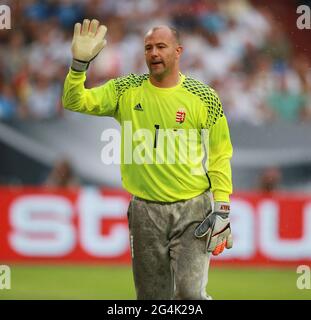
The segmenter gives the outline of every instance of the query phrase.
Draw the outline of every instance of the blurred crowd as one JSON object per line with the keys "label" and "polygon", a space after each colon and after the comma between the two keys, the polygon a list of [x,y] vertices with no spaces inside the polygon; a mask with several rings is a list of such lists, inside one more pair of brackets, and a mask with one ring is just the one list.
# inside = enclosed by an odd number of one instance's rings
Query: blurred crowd
{"label": "blurred crowd", "polygon": [[275,19],[267,7],[255,5],[245,0],[83,0],[26,0],[22,1],[8,1],[12,14],[12,29],[0,33],[0,119],[51,119],[62,116],[61,97],[63,83],[71,61],[71,53],[70,49],[74,23],[85,18],[96,18],[108,26],[107,40],[108,44],[91,65],[88,74],[87,86],[91,87],[102,84],[109,79],[130,73],[147,73],[144,58],[143,37],[147,30],[155,25],[166,24],[174,26],[181,31],[184,52],[181,63],[182,72],[206,83],[217,90],[221,98],[229,122],[243,122],[259,125],[279,120],[298,122],[311,120],[311,75],[308,58],[302,54],[298,57],[293,55],[293,47],[281,23]]}

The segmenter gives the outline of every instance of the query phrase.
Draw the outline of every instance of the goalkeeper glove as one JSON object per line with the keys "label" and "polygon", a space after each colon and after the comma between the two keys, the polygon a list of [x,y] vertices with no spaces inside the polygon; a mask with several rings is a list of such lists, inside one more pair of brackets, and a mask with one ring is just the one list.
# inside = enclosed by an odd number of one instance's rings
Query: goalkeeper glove
{"label": "goalkeeper glove", "polygon": [[103,49],[107,42],[104,38],[107,31],[106,26],[102,25],[99,26],[99,21],[94,19],[90,23],[90,20],[86,19],[82,23],[82,27],[80,23],[76,23],[74,29],[74,33],[71,50],[72,50],[73,58],[71,68],[76,71],[86,71],[90,63],[99,53]]}
{"label": "goalkeeper glove", "polygon": [[194,233],[197,238],[207,237],[207,251],[212,253],[213,255],[217,255],[223,252],[224,248],[230,249],[233,245],[233,241],[231,231],[229,217],[230,207],[229,203],[219,202],[215,202],[214,211],[207,216],[196,228]]}

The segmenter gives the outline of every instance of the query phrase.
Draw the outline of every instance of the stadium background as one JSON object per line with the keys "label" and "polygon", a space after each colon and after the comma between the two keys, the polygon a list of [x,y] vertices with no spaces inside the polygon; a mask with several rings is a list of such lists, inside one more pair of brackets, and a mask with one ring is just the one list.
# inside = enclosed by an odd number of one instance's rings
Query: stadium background
{"label": "stadium background", "polygon": [[145,72],[142,41],[145,31],[157,24],[172,24],[181,31],[185,51],[182,61],[182,72],[207,83],[218,91],[230,126],[234,151],[232,163],[234,188],[232,216],[234,228],[235,248],[224,256],[213,260],[209,277],[209,293],[216,299],[311,299],[310,290],[299,290],[296,285],[298,275],[296,270],[299,265],[311,265],[311,138],[311,109],[310,30],[299,30],[296,25],[297,17],[296,8],[302,4],[311,6],[310,1],[274,1],[220,0],[214,1],[194,0],[162,1],[140,0],[54,0],[37,0],[0,2],[10,6],[12,15],[12,30],[0,30],[0,184],[0,263],[11,266],[12,290],[0,290],[0,299],[135,299],[129,259],[126,225],[126,208],[129,197],[120,187],[119,165],[104,165],[100,157],[105,145],[101,135],[106,128],[118,129],[117,122],[108,118],[99,118],[67,112],[62,109],[60,100],[63,82],[71,60],[70,48],[73,24],[85,18],[97,18],[108,26],[108,45],[92,64],[88,73],[87,87],[93,87],[121,74]]}

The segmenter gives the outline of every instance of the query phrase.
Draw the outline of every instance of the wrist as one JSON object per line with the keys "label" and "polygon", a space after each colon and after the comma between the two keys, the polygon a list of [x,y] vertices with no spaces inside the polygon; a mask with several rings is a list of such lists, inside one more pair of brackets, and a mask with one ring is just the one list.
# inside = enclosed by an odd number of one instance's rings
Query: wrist
{"label": "wrist", "polygon": [[89,66],[89,62],[83,61],[77,59],[73,59],[71,65],[71,69],[78,72],[83,72],[87,71],[87,70]]}
{"label": "wrist", "polygon": [[228,214],[230,213],[230,203],[228,202],[222,202],[216,201],[214,204],[214,212],[216,212]]}

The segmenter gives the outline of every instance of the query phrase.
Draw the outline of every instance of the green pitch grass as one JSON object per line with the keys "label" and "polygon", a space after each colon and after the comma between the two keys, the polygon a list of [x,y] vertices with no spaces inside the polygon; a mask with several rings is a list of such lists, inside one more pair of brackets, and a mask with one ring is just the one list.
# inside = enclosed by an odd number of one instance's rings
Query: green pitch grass
{"label": "green pitch grass", "polygon": [[[130,267],[109,266],[32,266],[11,265],[11,290],[0,290],[0,299],[95,299],[114,300],[135,299],[135,294],[132,275]],[[209,275],[208,293],[215,299],[219,300],[232,299],[244,300],[247,299],[270,299],[274,300],[285,299],[311,299],[311,290],[299,290],[296,286],[296,282],[299,275],[296,272],[296,268],[281,269],[237,268],[221,268],[212,266]]]}

